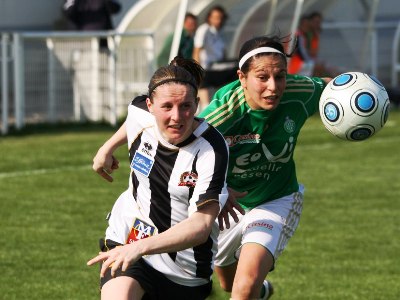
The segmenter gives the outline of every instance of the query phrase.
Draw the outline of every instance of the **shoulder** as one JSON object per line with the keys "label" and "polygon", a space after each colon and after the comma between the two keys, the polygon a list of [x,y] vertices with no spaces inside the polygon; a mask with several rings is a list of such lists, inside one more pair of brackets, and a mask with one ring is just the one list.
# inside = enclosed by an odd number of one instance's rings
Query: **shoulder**
{"label": "shoulder", "polygon": [[229,154],[228,146],[222,134],[213,126],[208,123],[204,120],[201,120],[200,128],[201,127],[203,128],[201,134],[197,137],[203,142],[200,142],[200,152],[204,154],[199,156],[205,160],[205,165],[209,164],[212,156],[215,163],[219,164],[227,162]]}
{"label": "shoulder", "polygon": [[204,37],[209,29],[209,25],[206,23],[205,23],[201,25],[197,28],[195,35],[195,39],[202,38]]}
{"label": "shoulder", "polygon": [[231,122],[242,114],[242,112],[246,110],[245,107],[246,100],[244,94],[243,87],[242,89],[239,79],[233,82],[226,85],[217,91],[211,101],[209,105],[201,112],[200,116],[205,118],[209,123],[216,127],[220,130],[224,129],[220,127],[228,127]]}
{"label": "shoulder", "polygon": [[298,96],[302,94],[308,94],[318,92],[322,92],[327,83],[321,78],[315,77],[310,77],[298,75],[287,75],[287,82],[285,91],[284,95],[292,95],[296,94]]}
{"label": "shoulder", "polygon": [[147,127],[151,125],[153,121],[153,116],[149,111],[147,107],[146,102],[147,96],[145,95],[141,95],[143,96],[138,96],[134,98],[128,107],[127,123],[139,129]]}

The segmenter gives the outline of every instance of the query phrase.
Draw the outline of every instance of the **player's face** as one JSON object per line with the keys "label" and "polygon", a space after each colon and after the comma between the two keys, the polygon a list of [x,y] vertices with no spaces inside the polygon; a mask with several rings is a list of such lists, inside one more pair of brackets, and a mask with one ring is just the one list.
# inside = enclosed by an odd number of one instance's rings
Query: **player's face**
{"label": "player's face", "polygon": [[169,83],[157,87],[154,93],[153,102],[151,102],[149,98],[146,100],[149,111],[154,115],[159,130],[164,139],[171,144],[175,145],[183,141],[191,135],[197,125],[194,120],[194,116],[197,109],[197,101],[193,95],[193,90],[191,86],[175,83]]}
{"label": "player's face", "polygon": [[255,57],[251,63],[249,72],[245,74],[239,70],[238,75],[242,85],[248,105],[254,110],[274,110],[278,105],[286,87],[286,81],[287,67],[285,58],[280,55],[263,55],[256,58]]}

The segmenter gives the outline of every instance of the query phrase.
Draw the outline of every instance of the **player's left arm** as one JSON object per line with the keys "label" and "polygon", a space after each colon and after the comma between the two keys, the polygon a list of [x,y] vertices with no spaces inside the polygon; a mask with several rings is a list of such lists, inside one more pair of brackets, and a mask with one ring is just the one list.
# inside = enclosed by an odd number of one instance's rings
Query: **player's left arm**
{"label": "player's left arm", "polygon": [[113,277],[116,271],[120,266],[124,272],[129,265],[135,262],[145,255],[164,253],[175,252],[195,246],[204,243],[211,233],[212,227],[219,212],[219,205],[217,199],[211,199],[206,203],[204,203],[188,218],[175,225],[169,229],[157,235],[142,239],[130,244],[115,248],[107,252],[102,252],[97,256],[90,260],[87,264],[92,265],[98,262],[104,261],[99,275],[103,277],[107,268],[111,266],[111,273]]}

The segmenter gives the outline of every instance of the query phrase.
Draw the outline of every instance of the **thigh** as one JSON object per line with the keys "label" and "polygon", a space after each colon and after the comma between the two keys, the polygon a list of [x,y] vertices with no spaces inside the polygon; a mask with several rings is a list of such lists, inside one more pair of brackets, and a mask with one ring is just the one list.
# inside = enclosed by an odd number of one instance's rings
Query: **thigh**
{"label": "thigh", "polygon": [[[275,261],[286,247],[287,243],[294,233],[298,225],[302,209],[303,199],[302,187],[300,191],[292,194],[263,204],[252,210],[247,214],[243,229],[242,246],[249,243],[252,243],[260,245],[267,249]],[[238,252],[241,252],[241,248]]]}
{"label": "thigh", "polygon": [[274,259],[271,253],[264,247],[256,243],[247,243],[243,245],[238,263],[232,291],[232,298],[245,295],[257,298],[263,284],[263,282],[274,263]]}
{"label": "thigh", "polygon": [[106,300],[110,299],[111,300],[141,300],[144,294],[144,291],[136,280],[130,277],[125,276],[121,276],[112,279],[106,282],[103,286],[101,290],[101,299]]}

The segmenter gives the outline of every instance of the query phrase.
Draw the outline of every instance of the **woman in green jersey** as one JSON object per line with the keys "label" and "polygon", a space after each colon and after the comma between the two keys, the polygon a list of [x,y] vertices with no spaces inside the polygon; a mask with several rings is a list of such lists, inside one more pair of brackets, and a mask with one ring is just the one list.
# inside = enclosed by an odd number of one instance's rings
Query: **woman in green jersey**
{"label": "woman in green jersey", "polygon": [[[272,294],[272,285],[265,279],[297,227],[302,209],[304,187],[297,180],[293,155],[300,130],[308,118],[317,111],[320,95],[330,78],[315,78],[287,74],[287,55],[279,37],[263,37],[254,38],[244,43],[240,51],[239,59],[238,80],[228,84],[217,91],[210,104],[200,115],[220,131],[224,136],[230,148],[227,183],[230,189],[230,199],[219,218],[220,228],[225,220],[226,227],[220,234],[218,243],[219,247],[216,263],[216,271],[222,288],[231,293],[232,299],[268,299]],[[238,210],[243,214],[237,214],[233,208]]]}

